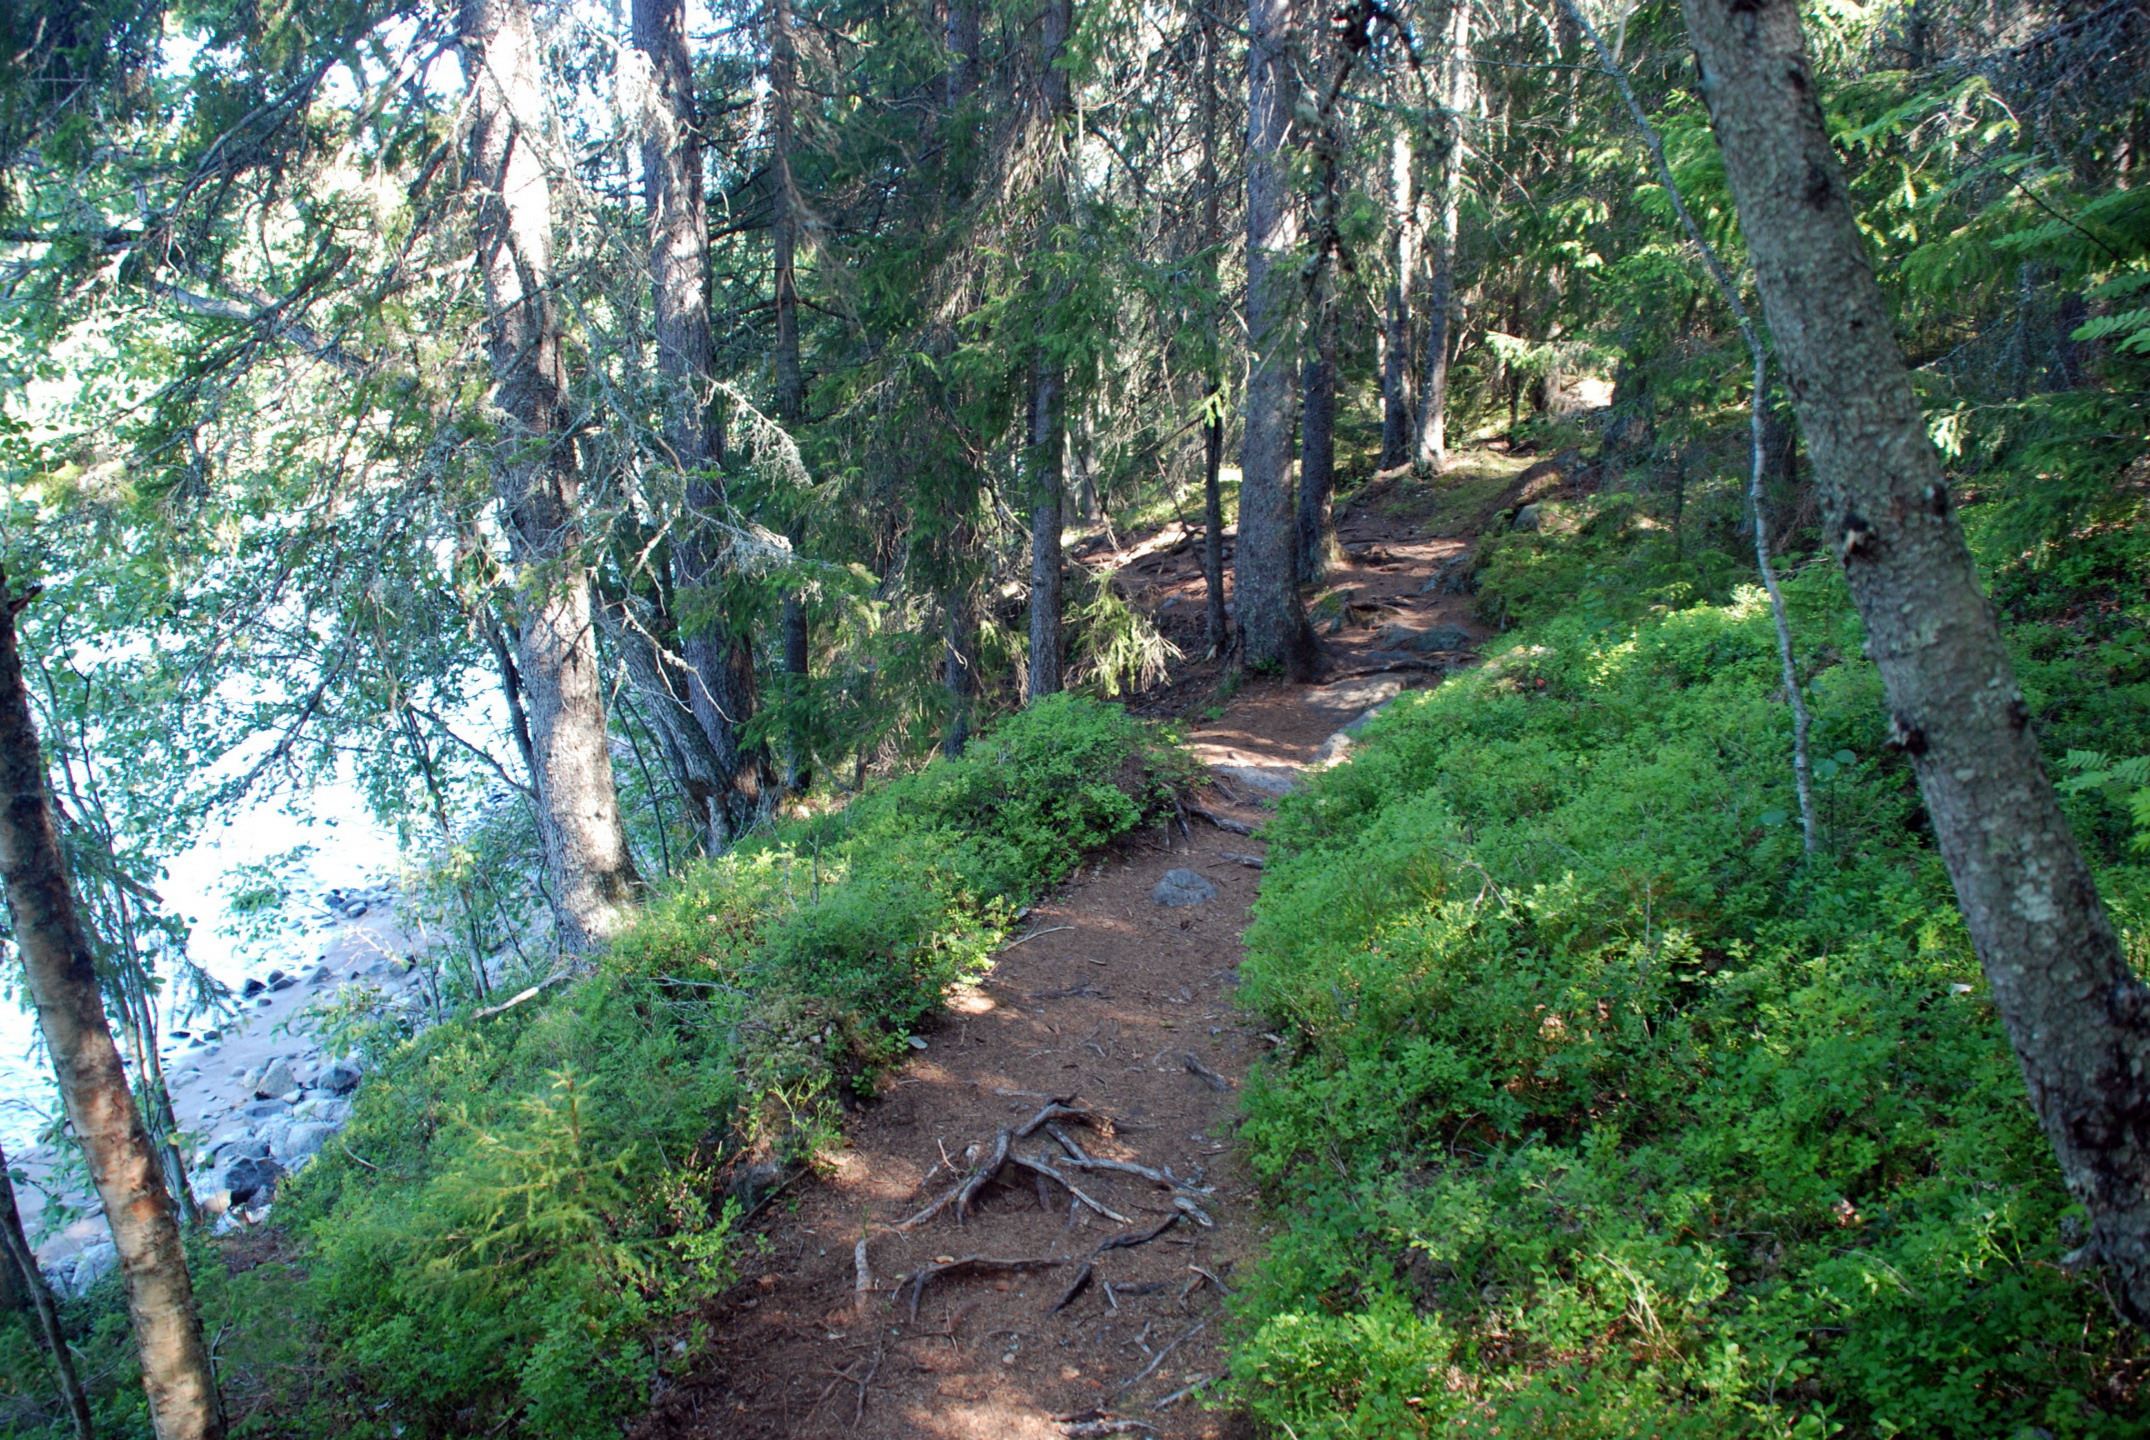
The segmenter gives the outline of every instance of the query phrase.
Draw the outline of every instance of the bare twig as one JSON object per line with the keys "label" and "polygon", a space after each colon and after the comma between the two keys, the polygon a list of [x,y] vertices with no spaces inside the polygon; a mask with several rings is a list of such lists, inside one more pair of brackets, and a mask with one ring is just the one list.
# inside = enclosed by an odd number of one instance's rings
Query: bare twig
{"label": "bare twig", "polygon": [[1210,1320],[1205,1317],[1157,1352],[1143,1369],[1121,1385],[1113,1393],[1111,1399],[1116,1402],[1121,1396],[1155,1372],[1167,1357],[1183,1343],[1206,1328]]}
{"label": "bare twig", "polygon": [[1064,1259],[1049,1257],[1021,1257],[1005,1258],[974,1255],[923,1267],[904,1280],[909,1289],[908,1314],[915,1321],[924,1286],[933,1279],[958,1271],[1017,1272],[1057,1267],[1068,1263]]}
{"label": "bare twig", "polygon": [[1184,1052],[1181,1057],[1185,1068],[1192,1074],[1203,1080],[1211,1089],[1221,1092],[1229,1091],[1235,1088],[1231,1081],[1206,1066],[1191,1052]]}
{"label": "bare twig", "polygon": [[1230,817],[1222,815],[1198,804],[1190,804],[1187,808],[1193,814],[1205,820],[1217,828],[1226,832],[1251,837],[1255,832],[1255,827]]}

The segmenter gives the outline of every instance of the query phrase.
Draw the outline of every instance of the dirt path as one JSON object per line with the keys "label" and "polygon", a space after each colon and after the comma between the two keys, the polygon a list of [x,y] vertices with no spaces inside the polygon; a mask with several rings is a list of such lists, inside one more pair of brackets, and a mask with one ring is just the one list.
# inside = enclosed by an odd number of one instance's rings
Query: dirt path
{"label": "dirt path", "polygon": [[[1256,1195],[1231,1143],[1241,1085],[1267,1041],[1230,1000],[1264,846],[1236,829],[1260,825],[1269,795],[1338,752],[1337,730],[1406,685],[1431,683],[1460,655],[1397,647],[1400,633],[1468,623],[1466,598],[1427,587],[1464,542],[1420,535],[1429,517],[1374,491],[1338,525],[1353,560],[1335,579],[1326,686],[1248,685],[1189,735],[1217,782],[1198,797],[1216,823],[1132,837],[1034,909],[979,985],[956,992],[926,1045],[848,1128],[846,1149],[761,1218],[736,1285],[707,1309],[705,1349],[676,1358],[640,1437],[844,1437],[855,1440],[1058,1440],[1069,1435],[1131,1433],[1218,1440],[1251,1433],[1235,1415],[1201,1408],[1201,1392],[1226,1369],[1223,1300],[1247,1267],[1257,1236]],[[1124,574],[1146,608],[1201,616],[1193,547],[1160,546],[1154,536]],[[1012,1158],[960,1216],[958,1203],[897,1229],[995,1160],[1003,1143]],[[1197,668],[1145,707],[1185,714],[1215,693]],[[1215,892],[1200,904],[1159,904],[1168,871],[1194,870]],[[1081,1113],[1036,1120],[1055,1101]]]}

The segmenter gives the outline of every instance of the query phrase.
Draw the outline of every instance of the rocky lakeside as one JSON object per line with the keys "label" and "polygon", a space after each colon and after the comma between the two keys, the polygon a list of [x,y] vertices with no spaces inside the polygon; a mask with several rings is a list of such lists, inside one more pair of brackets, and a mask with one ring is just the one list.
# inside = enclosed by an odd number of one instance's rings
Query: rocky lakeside
{"label": "rocky lakeside", "polygon": [[[182,1133],[191,1189],[219,1233],[263,1221],[270,1213],[278,1180],[308,1164],[342,1129],[363,1076],[350,1058],[326,1054],[308,1012],[355,986],[371,990],[370,1006],[424,1013],[431,1005],[426,971],[413,957],[425,944],[397,920],[394,883],[383,881],[360,888],[328,891],[307,927],[314,958],[251,974],[234,993],[232,1011],[165,1034],[160,1054]],[[88,1188],[78,1159],[41,1144],[13,1157],[24,1225],[52,1285],[78,1294],[117,1266],[101,1206]]]}

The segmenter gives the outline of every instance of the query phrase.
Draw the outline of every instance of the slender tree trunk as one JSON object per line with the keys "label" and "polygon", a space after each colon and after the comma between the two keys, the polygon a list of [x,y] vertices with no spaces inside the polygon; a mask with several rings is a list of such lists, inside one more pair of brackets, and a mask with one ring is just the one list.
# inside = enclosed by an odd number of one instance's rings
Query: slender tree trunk
{"label": "slender tree trunk", "polygon": [[1300,231],[1289,183],[1291,122],[1297,95],[1291,53],[1298,0],[1249,0],[1246,328],[1253,354],[1246,388],[1238,537],[1235,553],[1235,608],[1241,663],[1252,668],[1277,668],[1296,681],[1312,677],[1316,645],[1297,590],[1297,531],[1290,460],[1294,416],[1291,307],[1286,288]]}
{"label": "slender tree trunk", "polygon": [[[633,0],[633,43],[650,71],[642,127],[642,162],[650,235],[650,267],[659,371],[667,383],[665,441],[685,476],[685,520],[672,554],[676,589],[703,592],[698,623],[680,626],[679,651],[692,675],[686,699],[716,761],[717,794],[708,816],[712,849],[721,848],[753,825],[760,816],[767,756],[742,747],[737,736],[756,704],[751,638],[712,615],[715,588],[723,581],[714,521],[725,511],[722,432],[711,414],[714,383],[713,341],[707,306],[708,231],[702,176],[702,151],[691,60],[685,40],[684,0]],[[790,231],[788,14],[779,0],[771,22],[786,40],[779,111],[781,138],[776,207],[784,236]],[[788,250],[781,258],[778,295],[780,327],[790,291]],[[790,400],[797,399],[796,331],[791,345]]]}
{"label": "slender tree trunk", "polygon": [[1205,527],[1203,557],[1206,605],[1206,637],[1211,655],[1223,655],[1231,640],[1231,630],[1225,602],[1224,561],[1224,525],[1220,473],[1225,437],[1222,395],[1213,393],[1209,402],[1212,411],[1205,425],[1204,470],[1204,511]]}
{"label": "slender tree trunk", "polygon": [[[1062,571],[1065,426],[1063,420],[1065,377],[1060,362],[1042,349],[1032,360],[1026,434],[1032,529],[1030,636],[1027,695],[1031,702],[1062,690]],[[1046,224],[1055,228],[1069,219],[1064,126],[1073,109],[1071,79],[1064,65],[1066,45],[1073,27],[1073,0],[1048,0],[1041,25],[1041,71],[1048,153]]]}
{"label": "slender tree trunk", "polygon": [[1410,306],[1412,286],[1418,262],[1416,200],[1414,194],[1414,158],[1410,135],[1400,129],[1392,140],[1389,196],[1393,270],[1386,300],[1385,330],[1382,361],[1383,429],[1381,469],[1395,470],[1411,462],[1412,430],[1409,389],[1411,366]]}
{"label": "slender tree trunk", "polygon": [[10,1280],[10,1290],[20,1299],[40,1337],[77,1440],[93,1440],[94,1430],[89,1402],[79,1378],[55,1302],[24,1231],[5,1153],[0,1151],[0,1250],[0,1263]]}
{"label": "slender tree trunk", "polygon": [[1061,418],[1061,378],[1059,368],[1041,359],[1033,373],[1028,421],[1030,487],[1032,494],[1032,534],[1029,654],[1027,696],[1033,701],[1062,690],[1062,568],[1063,493],[1061,456],[1065,438]]}
{"label": "slender tree trunk", "polygon": [[588,566],[580,551],[580,477],[568,426],[569,405],[560,325],[551,293],[552,201],[541,151],[546,142],[544,79],[526,0],[461,0],[459,39],[471,90],[470,182],[475,195],[478,256],[488,302],[487,337],[502,432],[493,465],[512,557],[521,571],[519,662],[538,781],[539,816],[561,942],[568,950],[589,950],[617,931],[632,903],[638,882],[628,852],[614,784],[594,635]]}
{"label": "slender tree trunk", "polygon": [[1337,399],[1337,318],[1329,275],[1322,273],[1313,281],[1318,293],[1313,298],[1309,351],[1302,369],[1301,439],[1298,490],[1298,571],[1303,583],[1318,584],[1329,570],[1335,545],[1332,509],[1335,483],[1334,430]]}
{"label": "slender tree trunk", "polygon": [[1440,115],[1442,155],[1432,241],[1432,257],[1424,353],[1424,375],[1415,462],[1422,469],[1438,473],[1447,461],[1446,415],[1455,295],[1455,256],[1459,230],[1463,164],[1462,120],[1473,94],[1474,74],[1471,61],[1471,0],[1450,0],[1442,60],[1444,80]]}
{"label": "slender tree trunk", "polygon": [[978,628],[975,601],[969,585],[960,583],[948,594],[944,652],[944,685],[948,697],[949,713],[942,743],[943,754],[952,760],[963,755],[972,731],[977,685],[977,662]]}
{"label": "slender tree trunk", "polygon": [[[1220,656],[1227,652],[1232,636],[1226,605],[1223,563],[1224,525],[1220,475],[1225,436],[1222,317],[1213,313],[1209,318],[1211,353],[1204,430],[1204,523],[1203,566],[1206,606],[1206,638],[1210,655]],[[1221,297],[1216,256],[1225,239],[1221,222],[1222,186],[1216,151],[1217,112],[1220,100],[1216,74],[1218,39],[1214,13],[1205,6],[1199,10],[1202,50],[1199,176],[1204,195],[1202,242],[1210,257],[1206,267],[1209,294]]]}
{"label": "slender tree trunk", "polygon": [[2090,1240],[2073,1259],[2106,1267],[2115,1306],[2139,1324],[2150,1324],[2150,991],[2132,971],[2042,766],[2029,712],[1974,565],[1852,212],[1793,0],[1684,0],[1704,93],[1753,261],[1761,299],[1821,490],[1825,513],[1885,687],[1893,741],[1910,756],[1968,928],[2066,1185],[2091,1216]]}
{"label": "slender tree trunk", "polygon": [[146,1396],[157,1440],[217,1440],[225,1426],[212,1366],[196,1311],[177,1218],[110,1031],[89,943],[72,895],[24,681],[13,622],[19,603],[6,598],[5,575],[0,573],[0,860],[27,980],[70,1124],[83,1152],[120,1258]]}
{"label": "slender tree trunk", "polygon": [[[772,128],[772,236],[776,338],[774,361],[776,415],[786,426],[795,423],[804,411],[804,381],[800,355],[795,264],[799,224],[799,206],[792,165],[795,143],[796,57],[789,0],[770,0],[768,30]],[[644,5],[660,3],[676,11],[683,8],[682,0],[639,0]]]}

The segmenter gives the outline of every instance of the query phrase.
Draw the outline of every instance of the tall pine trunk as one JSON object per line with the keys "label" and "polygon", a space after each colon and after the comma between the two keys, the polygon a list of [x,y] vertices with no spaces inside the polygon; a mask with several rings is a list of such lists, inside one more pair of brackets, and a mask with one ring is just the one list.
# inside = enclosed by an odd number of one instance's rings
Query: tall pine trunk
{"label": "tall pine trunk", "polygon": [[[1224,655],[1232,639],[1226,604],[1223,563],[1224,529],[1220,474],[1225,435],[1223,380],[1223,316],[1213,311],[1208,315],[1210,355],[1208,386],[1205,402],[1203,494],[1205,531],[1202,555],[1206,609],[1206,639],[1210,655]],[[1216,254],[1223,244],[1221,178],[1217,160],[1217,111],[1220,101],[1215,70],[1219,39],[1214,13],[1205,6],[1199,10],[1202,48],[1199,173],[1204,197],[1202,243],[1209,256],[1205,269],[1213,305],[1222,306]]]}
{"label": "tall pine trunk", "polygon": [[225,1428],[212,1363],[197,1314],[177,1217],[152,1143],[128,1087],[122,1061],[108,1023],[88,937],[75,904],[24,679],[13,620],[21,602],[9,599],[0,573],[0,860],[27,982],[70,1125],[82,1151],[119,1255],[146,1398],[158,1440],[217,1440]]}
{"label": "tall pine trunk", "polygon": [[1238,535],[1234,561],[1236,623],[1243,666],[1279,670],[1295,681],[1311,678],[1316,645],[1297,590],[1297,531],[1289,450],[1294,426],[1291,303],[1287,288],[1299,235],[1297,212],[1290,190],[1290,134],[1296,95],[1292,50],[1297,0],[1249,0],[1246,295],[1245,328],[1253,351],[1246,388]]}
{"label": "tall pine trunk", "polygon": [[1446,415],[1455,295],[1455,258],[1459,229],[1464,155],[1462,121],[1473,95],[1474,75],[1471,60],[1471,0],[1450,0],[1441,61],[1444,66],[1440,115],[1442,153],[1431,242],[1432,253],[1424,351],[1424,372],[1415,463],[1422,469],[1438,472],[1447,461]]}
{"label": "tall pine trunk", "polygon": [[1301,431],[1297,526],[1297,572],[1302,583],[1319,584],[1329,570],[1335,542],[1332,510],[1335,479],[1334,430],[1337,399],[1337,321],[1332,279],[1326,266],[1318,266],[1312,286],[1308,352],[1302,370]]}
{"label": "tall pine trunk", "polygon": [[2133,972],[2042,766],[2031,716],[1976,570],[1850,205],[1841,165],[1825,126],[1794,0],[1684,0],[1705,96],[1755,270],[1757,288],[1821,490],[1824,511],[1883,682],[1894,743],[1910,756],[1965,921],[2065,1183],[2091,1217],[2089,1240],[2074,1260],[2106,1267],[2113,1303],[2138,1324],[2150,1324],[2150,991]]}
{"label": "tall pine trunk", "polygon": [[[1062,595],[1064,403],[1065,377],[1059,361],[1041,350],[1031,365],[1026,430],[1026,468],[1030,494],[1032,533],[1028,698],[1033,701],[1062,689]],[[1064,225],[1070,220],[1064,130],[1073,110],[1071,81],[1064,63],[1073,21],[1073,0],[1048,0],[1042,22],[1040,52],[1047,152],[1045,222],[1049,228]]]}
{"label": "tall pine trunk", "polygon": [[[641,143],[658,368],[666,387],[665,442],[685,476],[685,517],[671,555],[677,589],[705,592],[695,623],[681,625],[677,644],[686,669],[685,699],[716,769],[698,826],[712,850],[728,844],[760,818],[766,757],[741,745],[738,735],[756,704],[751,638],[709,614],[708,591],[723,582],[717,521],[725,508],[722,435],[711,415],[714,375],[713,341],[706,299],[708,244],[700,133],[691,61],[685,38],[684,0],[633,0],[633,42],[648,70]],[[779,214],[789,190],[788,177],[779,176]],[[786,290],[779,279],[780,316]]]}
{"label": "tall pine trunk", "polygon": [[1382,364],[1383,433],[1380,468],[1394,471],[1410,462],[1413,428],[1410,406],[1411,340],[1410,307],[1418,257],[1414,186],[1414,156],[1410,135],[1400,130],[1392,140],[1389,192],[1392,278],[1387,292]]}

